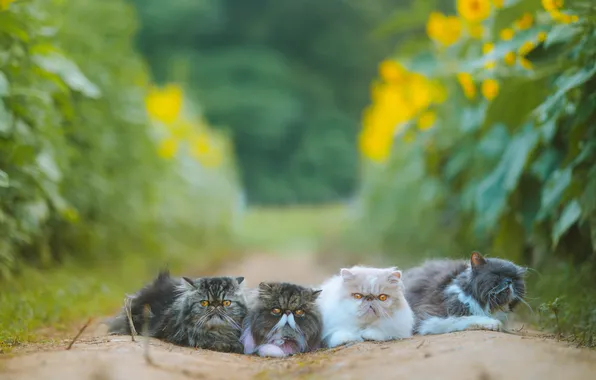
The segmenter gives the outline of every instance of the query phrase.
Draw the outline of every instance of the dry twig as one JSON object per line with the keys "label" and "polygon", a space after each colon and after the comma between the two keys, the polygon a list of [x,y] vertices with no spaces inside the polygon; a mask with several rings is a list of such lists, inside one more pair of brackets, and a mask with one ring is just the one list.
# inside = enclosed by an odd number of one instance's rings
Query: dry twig
{"label": "dry twig", "polygon": [[124,301],[125,311],[128,319],[130,331],[131,331],[131,338],[134,343],[135,340],[135,336],[138,335],[138,334],[134,326],[134,324],[132,318],[132,310],[131,312],[132,304],[132,300],[131,298],[127,296]]}
{"label": "dry twig", "polygon": [[89,318],[87,322],[85,324],[79,331],[70,343],[66,349],[66,350],[70,350],[74,344],[81,335],[89,325],[91,322],[93,318]]}
{"label": "dry twig", "polygon": [[149,352],[149,327],[150,307],[147,303],[144,306],[144,314],[142,334],[145,338],[144,341],[144,355],[146,362],[150,365],[156,365],[151,358]]}

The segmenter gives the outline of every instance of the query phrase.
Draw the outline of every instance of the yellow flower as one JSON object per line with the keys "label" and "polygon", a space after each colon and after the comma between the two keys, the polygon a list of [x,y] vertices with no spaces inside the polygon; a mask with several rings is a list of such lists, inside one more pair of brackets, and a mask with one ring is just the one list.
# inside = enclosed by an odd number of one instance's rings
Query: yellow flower
{"label": "yellow flower", "polygon": [[545,10],[551,12],[562,8],[564,4],[564,0],[541,0],[542,4]]}
{"label": "yellow flower", "polygon": [[546,32],[539,32],[537,36],[537,41],[540,43],[546,41],[546,40],[548,36]]}
{"label": "yellow flower", "polygon": [[191,139],[191,153],[195,158],[199,158],[207,154],[211,151],[211,145],[209,140],[209,136],[205,134],[194,136]]}
{"label": "yellow flower", "polygon": [[516,54],[513,52],[509,52],[505,55],[504,59],[505,63],[510,66],[512,66],[515,64],[516,60]]}
{"label": "yellow flower", "polygon": [[389,158],[393,141],[393,130],[390,134],[385,131],[377,130],[371,125],[365,124],[359,136],[359,148],[361,153],[370,160],[377,162],[384,162]]}
{"label": "yellow flower", "polygon": [[579,17],[576,15],[571,15],[563,13],[557,10],[556,10],[549,12],[552,19],[560,23],[564,24],[568,24],[573,23],[579,21]]}
{"label": "yellow flower", "polygon": [[161,158],[168,159],[172,159],[176,154],[178,150],[178,141],[174,138],[170,137],[161,141],[158,150],[158,154]]}
{"label": "yellow flower", "polygon": [[496,9],[500,9],[503,8],[504,4],[504,0],[492,0],[493,5]]}
{"label": "yellow flower", "polygon": [[520,66],[524,68],[524,69],[531,70],[533,67],[532,62],[527,59],[523,57],[520,57],[519,60]]}
{"label": "yellow flower", "polygon": [[520,19],[515,22],[515,25],[516,29],[520,30],[524,30],[528,29],[533,25],[534,19],[533,15],[530,13],[524,13]]}
{"label": "yellow flower", "polygon": [[514,37],[514,33],[513,29],[507,28],[505,29],[503,29],[500,33],[500,39],[504,41],[506,41],[510,40]]}
{"label": "yellow flower", "polygon": [[404,67],[399,63],[392,60],[385,60],[380,63],[379,68],[379,72],[381,76],[385,81],[390,82],[396,82],[402,79],[405,73]]}
{"label": "yellow flower", "polygon": [[423,130],[421,131],[427,130],[433,127],[435,123],[436,119],[436,113],[432,111],[427,111],[423,113],[422,113],[419,118],[417,123],[418,129]]}
{"label": "yellow flower", "polygon": [[535,46],[534,42],[530,41],[527,41],[519,48],[518,53],[520,56],[524,56],[524,57],[529,53],[535,48]]}
{"label": "yellow flower", "polygon": [[471,22],[479,22],[485,20],[490,14],[491,6],[489,0],[457,0],[457,10],[460,16],[464,19]]}
{"label": "yellow flower", "polygon": [[432,40],[436,41],[445,46],[448,46],[453,44],[460,38],[462,27],[460,19],[454,16],[446,16],[438,12],[432,12],[429,17],[426,27],[427,33]]}
{"label": "yellow flower", "polygon": [[482,48],[482,51],[484,55],[485,55],[491,52],[494,48],[494,44],[490,43],[485,43]]}
{"label": "yellow flower", "polygon": [[460,73],[458,74],[457,75],[457,79],[461,86],[463,90],[465,96],[469,99],[474,99],[476,95],[476,88],[473,81],[472,76],[468,73]]}
{"label": "yellow flower", "polygon": [[0,11],[7,9],[9,9],[8,8],[12,2],[16,1],[14,0],[0,0]]}
{"label": "yellow flower", "polygon": [[468,23],[467,26],[468,34],[471,38],[478,39],[482,39],[484,35],[484,29],[481,23]]}
{"label": "yellow flower", "polygon": [[496,80],[492,79],[487,79],[482,82],[482,86],[481,88],[482,94],[486,99],[490,101],[497,97],[499,93],[499,84]]}
{"label": "yellow flower", "polygon": [[162,89],[156,88],[151,89],[146,99],[146,105],[147,111],[150,117],[166,124],[170,124],[177,120],[181,110],[183,95],[182,90],[178,85],[169,84]]}

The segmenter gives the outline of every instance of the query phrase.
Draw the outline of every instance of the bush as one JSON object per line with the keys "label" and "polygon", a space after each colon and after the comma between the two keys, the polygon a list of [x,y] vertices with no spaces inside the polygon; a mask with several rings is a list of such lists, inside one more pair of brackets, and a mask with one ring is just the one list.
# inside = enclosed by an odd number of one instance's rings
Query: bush
{"label": "bush", "polygon": [[[596,58],[596,10],[590,1],[554,2],[459,0],[449,4],[454,16],[430,11],[436,2],[416,5],[409,17],[408,32],[415,33],[425,27],[428,36],[425,42],[405,46],[402,54],[380,64],[380,78],[373,88],[373,102],[366,113],[360,139],[361,152],[365,158],[364,186],[361,192],[358,230],[378,247],[393,254],[416,253],[417,258],[443,255],[463,257],[475,249],[547,270],[535,288],[539,295],[552,296],[555,283],[566,282],[566,301],[571,310],[591,308],[580,295],[593,288],[594,276],[575,270],[595,263],[596,241]],[[574,325],[593,334],[595,325],[593,313],[567,313],[567,333]],[[566,270],[548,270],[563,261]]]}
{"label": "bush", "polygon": [[[224,137],[211,137],[210,129],[198,121],[189,105],[175,113],[170,123],[150,122],[145,111],[145,95],[150,85],[144,64],[134,52],[132,41],[136,27],[134,10],[122,0],[97,1],[93,0],[35,0],[31,1],[2,2],[0,12],[0,277],[8,275],[25,263],[47,264],[62,260],[67,256],[108,259],[133,251],[153,255],[162,255],[176,251],[180,254],[205,248],[216,242],[228,240],[235,206],[235,186],[229,160],[223,160],[227,154]],[[196,154],[171,151],[164,156],[164,126],[174,127],[182,123],[193,133],[184,135],[206,148]],[[215,169],[206,164],[214,155],[207,152],[211,139],[222,145]],[[165,107],[164,98],[157,96],[158,107]]]}

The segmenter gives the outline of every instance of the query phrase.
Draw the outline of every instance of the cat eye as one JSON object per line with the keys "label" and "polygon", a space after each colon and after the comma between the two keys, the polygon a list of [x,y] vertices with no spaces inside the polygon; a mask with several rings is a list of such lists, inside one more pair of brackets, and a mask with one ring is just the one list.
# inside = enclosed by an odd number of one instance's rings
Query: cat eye
{"label": "cat eye", "polygon": [[363,298],[363,295],[358,293],[353,293],[352,295],[355,299],[359,299],[358,300]]}
{"label": "cat eye", "polygon": [[381,301],[386,301],[388,297],[387,295],[383,294],[382,294],[378,296],[378,299]]}
{"label": "cat eye", "polygon": [[306,313],[304,311],[299,309],[300,310],[297,310],[293,313],[298,316],[302,316]]}
{"label": "cat eye", "polygon": [[204,307],[208,306],[209,305],[209,301],[205,300],[201,300],[203,301],[200,301],[200,305]]}
{"label": "cat eye", "polygon": [[277,308],[273,308],[271,311],[274,315],[278,315],[281,314],[281,309]]}
{"label": "cat eye", "polygon": [[227,300],[224,300],[223,302],[223,306],[227,307],[231,305],[231,301]]}

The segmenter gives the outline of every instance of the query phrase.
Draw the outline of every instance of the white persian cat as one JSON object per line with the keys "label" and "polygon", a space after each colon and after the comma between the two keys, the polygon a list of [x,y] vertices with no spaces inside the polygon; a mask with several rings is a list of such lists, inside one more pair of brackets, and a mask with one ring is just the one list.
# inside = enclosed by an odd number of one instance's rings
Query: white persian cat
{"label": "white persian cat", "polygon": [[395,268],[372,268],[357,266],[347,269],[341,269],[340,274],[328,279],[322,286],[322,292],[317,301],[323,317],[323,340],[327,347],[335,347],[346,343],[367,340],[381,341],[411,337],[414,323],[414,315],[404,295],[404,288],[401,278],[401,272]]}

